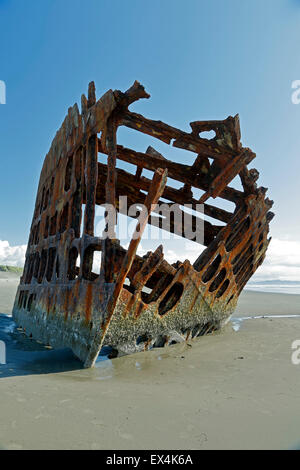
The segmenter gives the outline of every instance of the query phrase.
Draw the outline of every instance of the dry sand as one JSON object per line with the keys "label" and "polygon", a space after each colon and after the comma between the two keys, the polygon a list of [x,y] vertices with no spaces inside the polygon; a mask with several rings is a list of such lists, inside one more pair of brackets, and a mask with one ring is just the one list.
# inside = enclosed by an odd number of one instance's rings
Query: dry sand
{"label": "dry sand", "polygon": [[[300,446],[300,396],[300,367],[291,364],[291,343],[300,337],[300,318],[278,318],[244,320],[238,333],[229,325],[220,333],[195,340],[188,345],[179,345],[116,359],[99,362],[94,370],[82,370],[75,360],[76,369],[57,373],[49,373],[49,359],[44,361],[44,373],[23,375],[21,370],[11,377],[0,378],[0,447],[7,449],[269,449],[295,448]],[[243,292],[236,316],[300,314],[300,296],[292,295]],[[0,281],[0,312],[5,313],[11,309],[14,280],[9,283]],[[62,370],[74,369],[72,359],[67,354],[62,362]],[[26,373],[30,373],[31,366],[27,364]],[[56,359],[55,351],[50,351]]]}

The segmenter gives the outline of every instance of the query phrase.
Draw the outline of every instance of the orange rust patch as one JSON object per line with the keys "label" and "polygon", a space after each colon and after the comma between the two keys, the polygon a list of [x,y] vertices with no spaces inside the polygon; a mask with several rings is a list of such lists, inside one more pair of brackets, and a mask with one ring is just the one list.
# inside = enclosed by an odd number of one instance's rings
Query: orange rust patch
{"label": "orange rust patch", "polygon": [[93,293],[93,286],[92,284],[88,284],[87,286],[85,304],[85,317],[86,323],[89,323],[91,319],[91,312]]}
{"label": "orange rust patch", "polygon": [[144,306],[143,302],[139,302],[135,313],[134,316],[135,319],[137,319],[141,314],[144,308]]}
{"label": "orange rust patch", "polygon": [[126,317],[129,313],[132,308],[134,303],[135,303],[136,299],[134,295],[132,294],[130,297],[130,299],[127,304],[126,306],[126,310],[125,308],[123,316]]}

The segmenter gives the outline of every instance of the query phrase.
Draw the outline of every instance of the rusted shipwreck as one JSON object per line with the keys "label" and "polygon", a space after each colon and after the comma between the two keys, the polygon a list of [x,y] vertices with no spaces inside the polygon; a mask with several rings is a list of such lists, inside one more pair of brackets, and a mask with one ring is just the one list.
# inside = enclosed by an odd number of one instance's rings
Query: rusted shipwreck
{"label": "rusted shipwreck", "polygon": [[[148,119],[128,110],[129,105],[141,98],[150,98],[138,81],[126,92],[108,90],[97,102],[93,81],[89,86],[88,97],[82,96],[81,115],[76,104],[70,108],[62,126],[56,134],[42,169],[28,245],[25,267],[16,296],[13,312],[14,321],[30,336],[54,347],[70,347],[86,367],[93,366],[102,347],[110,346],[113,355],[126,354],[182,341],[209,333],[220,328],[227,322],[235,307],[240,293],[249,279],[264,259],[268,244],[269,223],[274,214],[270,210],[273,202],[266,197],[266,188],[257,186],[258,170],[246,168],[256,155],[248,148],[242,148],[238,115],[221,121],[199,121],[190,123],[191,132],[185,132],[161,122]],[[204,221],[204,244],[206,248],[192,265],[189,260],[172,264],[165,261],[162,246],[142,257],[137,255],[137,248],[146,223],[152,223],[151,212],[160,198],[173,204],[191,204],[196,212],[199,202],[204,204],[204,214],[216,220],[220,225]],[[143,202],[149,211],[148,217],[137,224],[136,233],[126,250],[116,237],[96,237],[94,233],[95,206],[110,203],[119,211],[118,202],[119,195],[126,195],[130,204]],[[144,153],[118,145],[116,135],[119,126],[126,126],[178,148],[195,153],[194,163],[190,166],[169,161],[151,147]],[[230,212],[208,203],[216,197],[233,202],[236,209]],[[93,256],[96,251],[101,251],[101,268],[99,276],[92,272]],[[136,166],[136,172],[132,174],[117,167],[120,159]],[[243,189],[230,188],[229,183],[238,175]],[[215,131],[215,137],[209,140],[200,136],[203,131]],[[180,189],[168,184],[168,178],[182,183]],[[200,200],[192,196],[195,188],[202,191]],[[152,171],[152,180],[142,175],[144,169]],[[176,223],[172,220],[169,232],[176,233]]]}

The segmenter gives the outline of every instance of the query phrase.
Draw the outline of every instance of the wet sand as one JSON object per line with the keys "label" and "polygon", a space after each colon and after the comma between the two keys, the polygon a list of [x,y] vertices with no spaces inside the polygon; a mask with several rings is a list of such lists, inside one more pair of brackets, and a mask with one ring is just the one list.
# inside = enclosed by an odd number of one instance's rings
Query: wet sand
{"label": "wet sand", "polygon": [[[243,292],[235,317],[259,315],[278,315],[277,318],[262,318],[241,321],[237,332],[229,325],[219,333],[183,344],[111,360],[101,357],[95,369],[85,371],[69,351],[52,351],[26,338],[13,328],[11,317],[0,315],[0,338],[7,343],[7,365],[0,367],[0,448],[8,449],[280,449],[300,447],[300,432],[299,428],[300,408],[299,388],[300,384],[300,367],[291,364],[291,343],[300,337],[300,318],[281,318],[280,315],[300,315],[300,296],[292,295]],[[5,287],[0,281],[0,312],[8,311],[12,301],[12,284]]]}
{"label": "wet sand", "polygon": [[11,313],[14,300],[18,284],[19,284],[19,276],[13,273],[5,272],[0,272],[0,313],[10,314]]}

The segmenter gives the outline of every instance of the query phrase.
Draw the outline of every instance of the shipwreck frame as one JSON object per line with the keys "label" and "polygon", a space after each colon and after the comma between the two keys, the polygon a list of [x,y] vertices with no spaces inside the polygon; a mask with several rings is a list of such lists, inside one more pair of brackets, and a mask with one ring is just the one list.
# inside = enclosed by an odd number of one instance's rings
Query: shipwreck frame
{"label": "shipwreck frame", "polygon": [[[258,170],[246,167],[256,156],[250,149],[241,146],[239,116],[229,117],[222,121],[199,121],[190,123],[191,132],[185,132],[159,121],[155,121],[130,111],[128,107],[137,100],[150,97],[137,81],[127,92],[109,90],[97,102],[94,83],[89,84],[88,97],[82,96],[81,114],[76,104],[68,110],[68,114],[53,141],[42,168],[26,256],[25,268],[18,289],[13,310],[13,319],[28,335],[53,347],[70,347],[86,367],[93,366],[102,347],[109,346],[113,355],[125,354],[182,341],[209,333],[220,328],[227,322],[235,308],[240,292],[264,259],[269,242],[268,236],[269,224],[274,215],[270,210],[273,202],[266,198],[266,188],[257,186]],[[161,198],[171,204],[191,204],[194,211],[192,226],[201,214],[195,214],[199,203],[204,205],[204,214],[222,223],[222,227],[204,220],[204,244],[206,248],[192,265],[189,260],[170,264],[164,258],[162,246],[142,257],[136,254],[145,224],[151,223],[151,213]],[[115,236],[103,238],[94,235],[95,206],[107,203],[119,210],[117,198],[121,195],[126,195],[130,204],[143,203],[150,212],[142,223],[138,222],[135,235],[126,251]],[[151,147],[144,153],[117,145],[117,131],[120,126],[125,126],[155,138],[165,143],[195,154],[193,165],[180,164],[167,159]],[[207,201],[218,197],[234,203],[236,209],[232,212],[217,207]],[[92,271],[94,252],[101,252],[101,268],[99,276]],[[135,175],[116,167],[118,159],[136,166]],[[243,191],[228,185],[239,174]],[[204,131],[215,131],[215,137],[209,140],[200,136]],[[168,184],[168,177],[181,183],[181,187],[177,189]],[[200,200],[193,196],[193,188],[203,191]],[[152,180],[143,176],[143,169],[153,172]],[[177,234],[176,223],[172,222],[169,231]]]}

